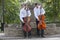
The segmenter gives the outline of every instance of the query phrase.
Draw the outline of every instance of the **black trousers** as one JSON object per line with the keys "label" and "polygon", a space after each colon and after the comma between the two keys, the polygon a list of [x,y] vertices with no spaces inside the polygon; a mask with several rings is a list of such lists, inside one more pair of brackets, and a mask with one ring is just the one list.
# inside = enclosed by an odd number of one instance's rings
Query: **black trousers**
{"label": "black trousers", "polygon": [[[23,29],[24,36],[26,37],[27,35],[27,31],[26,33]],[[29,31],[28,34],[28,36],[31,36],[31,31]],[[22,23],[22,29],[23,27],[25,24],[26,23]]]}
{"label": "black trousers", "polygon": [[37,35],[40,36],[40,35],[43,36],[44,34],[44,30],[43,29],[39,30],[38,27],[38,23],[40,22],[36,19],[37,31]]}

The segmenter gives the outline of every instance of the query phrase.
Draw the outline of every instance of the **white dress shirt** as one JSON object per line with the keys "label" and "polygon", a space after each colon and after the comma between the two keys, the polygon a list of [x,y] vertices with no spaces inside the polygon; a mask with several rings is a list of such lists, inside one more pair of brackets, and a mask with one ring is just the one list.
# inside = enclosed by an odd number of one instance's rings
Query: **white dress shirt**
{"label": "white dress shirt", "polygon": [[31,14],[30,10],[26,11],[23,7],[20,11],[20,19],[23,23],[24,22],[23,19],[23,17],[25,17],[29,16],[30,18]]}
{"label": "white dress shirt", "polygon": [[39,8],[35,7],[34,10],[34,15],[37,20],[38,20],[38,16],[40,15],[44,15],[45,13],[45,11],[42,7],[41,9],[38,7]]}

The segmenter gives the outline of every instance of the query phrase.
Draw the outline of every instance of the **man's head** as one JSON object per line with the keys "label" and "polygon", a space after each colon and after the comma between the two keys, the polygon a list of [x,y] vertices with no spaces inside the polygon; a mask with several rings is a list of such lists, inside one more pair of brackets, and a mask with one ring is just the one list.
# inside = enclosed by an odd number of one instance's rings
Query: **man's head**
{"label": "man's head", "polygon": [[38,7],[38,3],[35,3],[35,7]]}
{"label": "man's head", "polygon": [[23,6],[25,9],[28,8],[27,4],[23,4]]}

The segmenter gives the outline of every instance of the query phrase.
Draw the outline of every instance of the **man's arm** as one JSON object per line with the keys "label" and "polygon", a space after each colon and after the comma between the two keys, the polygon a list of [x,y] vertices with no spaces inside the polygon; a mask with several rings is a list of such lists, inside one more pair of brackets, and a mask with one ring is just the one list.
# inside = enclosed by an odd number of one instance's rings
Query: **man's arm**
{"label": "man's arm", "polygon": [[22,16],[23,16],[22,11],[21,9],[20,11],[20,19],[23,23],[24,22]]}
{"label": "man's arm", "polygon": [[28,12],[29,16],[28,14],[29,18],[31,15],[30,9]]}
{"label": "man's arm", "polygon": [[42,7],[41,9],[41,15],[44,15],[45,13],[45,11]]}
{"label": "man's arm", "polygon": [[30,19],[31,13],[29,9],[28,14],[29,14],[28,17],[28,22],[30,22]]}
{"label": "man's arm", "polygon": [[38,16],[35,9],[34,10],[34,15],[37,20],[39,20],[38,17]]}

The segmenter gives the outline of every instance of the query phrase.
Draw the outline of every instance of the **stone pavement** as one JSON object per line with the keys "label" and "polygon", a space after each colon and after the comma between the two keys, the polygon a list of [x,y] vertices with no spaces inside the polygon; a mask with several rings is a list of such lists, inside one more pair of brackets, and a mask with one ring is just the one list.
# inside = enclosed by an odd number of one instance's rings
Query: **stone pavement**
{"label": "stone pavement", "polygon": [[60,40],[60,34],[52,35],[46,35],[45,38],[38,38],[38,37],[26,38],[25,39],[22,37],[8,37],[4,36],[5,34],[4,33],[0,33],[0,40]]}
{"label": "stone pavement", "polygon": [[[4,40],[60,40],[60,38],[33,38],[31,39],[3,39]],[[2,39],[1,39],[1,40],[2,40]]]}

